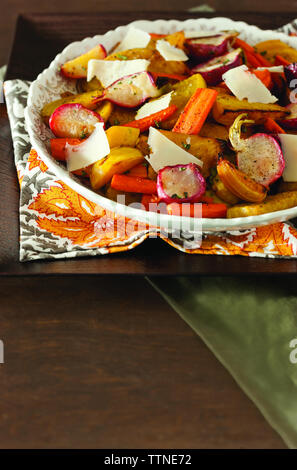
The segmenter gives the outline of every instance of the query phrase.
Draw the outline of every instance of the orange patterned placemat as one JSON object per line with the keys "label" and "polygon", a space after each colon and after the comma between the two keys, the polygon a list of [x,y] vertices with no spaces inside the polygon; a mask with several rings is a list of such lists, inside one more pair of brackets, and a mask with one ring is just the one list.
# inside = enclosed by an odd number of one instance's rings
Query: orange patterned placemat
{"label": "orange patterned placemat", "polygon": [[280,223],[239,232],[217,233],[203,237],[202,243],[182,237],[178,238],[166,235],[160,230],[110,212],[88,200],[57,179],[31,147],[25,127],[24,110],[30,83],[19,80],[5,81],[5,94],[14,145],[15,160],[20,186],[20,261],[50,258],[62,258],[104,254],[129,250],[140,244],[149,236],[158,236],[171,245],[180,250],[192,254],[211,254],[274,257],[280,256],[297,257],[297,230],[289,223]]}

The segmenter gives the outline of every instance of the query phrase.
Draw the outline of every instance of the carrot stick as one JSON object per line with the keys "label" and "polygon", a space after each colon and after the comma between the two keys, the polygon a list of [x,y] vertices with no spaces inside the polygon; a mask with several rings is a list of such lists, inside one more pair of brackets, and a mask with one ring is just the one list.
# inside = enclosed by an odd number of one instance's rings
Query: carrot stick
{"label": "carrot stick", "polygon": [[144,207],[146,211],[148,211],[156,208],[157,210],[157,206],[151,206],[150,208],[150,204],[154,204],[154,205],[159,203],[159,199],[156,195],[148,194],[143,194],[141,201],[141,203]]}
{"label": "carrot stick", "polygon": [[225,218],[227,213],[227,207],[225,204],[217,203],[203,203],[201,206],[202,212],[198,209],[197,204],[199,203],[194,203],[180,204],[175,202],[167,205],[167,211],[169,215],[173,215],[189,217],[199,217],[201,213],[202,218]]}
{"label": "carrot stick", "polygon": [[283,65],[285,66],[290,65],[290,62],[280,55],[276,55],[275,58],[275,64],[273,65]]}
{"label": "carrot stick", "polygon": [[207,203],[209,203],[207,204],[213,203],[213,198],[209,196],[201,196],[201,199],[200,197],[198,202]]}
{"label": "carrot stick", "polygon": [[266,69],[264,70],[251,70],[253,74],[257,76],[267,88],[273,87],[272,86],[272,79],[270,71]]}
{"label": "carrot stick", "polygon": [[67,143],[71,145],[76,145],[81,144],[82,140],[74,138],[54,138],[50,140],[51,153],[54,158],[60,161],[65,161],[66,159],[66,145]]}
{"label": "carrot stick", "polygon": [[154,39],[159,39],[167,36],[165,35],[167,34],[160,34],[154,33],[150,33],[151,38]]}
{"label": "carrot stick", "polygon": [[254,48],[247,43],[241,39],[237,37],[234,42],[234,47],[236,48],[240,48],[247,52],[254,53]]}
{"label": "carrot stick", "polygon": [[200,131],[216,99],[218,93],[214,90],[205,88],[199,88],[191,97],[187,103],[184,109],[176,123],[172,131],[174,132],[188,134],[198,134]]}
{"label": "carrot stick", "polygon": [[157,194],[157,187],[156,182],[149,179],[138,177],[134,177],[121,174],[115,174],[112,178],[111,183],[111,187],[119,191],[132,192],[136,193],[151,194]]}
{"label": "carrot stick", "polygon": [[141,163],[139,164],[138,164],[132,168],[131,168],[127,174],[130,176],[136,176],[140,177],[147,178],[147,167],[145,164]]}
{"label": "carrot stick", "polygon": [[176,80],[181,81],[187,78],[188,77],[184,75],[172,74],[151,72],[151,74],[156,82],[157,78],[165,78],[172,79]]}
{"label": "carrot stick", "polygon": [[260,54],[256,52],[254,52],[255,55],[259,62],[260,62],[261,66],[266,67],[271,67],[272,65],[267,59]]}
{"label": "carrot stick", "polygon": [[267,130],[272,133],[278,133],[285,134],[285,131],[271,118],[267,118],[264,124],[264,125],[266,129]]}
{"label": "carrot stick", "polygon": [[140,129],[140,132],[143,132],[149,129],[149,127],[153,126],[158,127],[158,124],[163,121],[170,117],[177,109],[176,105],[172,105],[160,111],[153,114],[142,119],[137,120],[124,124],[124,126],[137,128]]}
{"label": "carrot stick", "polygon": [[225,218],[227,213],[227,205],[218,203],[213,203],[215,204],[202,204],[202,217],[205,218]]}
{"label": "carrot stick", "polygon": [[256,68],[261,66],[261,63],[255,55],[254,53],[250,53],[249,51],[244,51],[245,57],[246,57],[246,61],[249,67]]}
{"label": "carrot stick", "polygon": [[[234,46],[242,49],[248,57],[247,58],[249,61],[248,56],[251,60],[259,62],[259,66],[271,66],[272,64],[260,54],[255,51],[253,47],[248,44],[244,41],[238,38],[236,38],[234,42]],[[254,67],[256,66],[251,64],[249,64]]]}

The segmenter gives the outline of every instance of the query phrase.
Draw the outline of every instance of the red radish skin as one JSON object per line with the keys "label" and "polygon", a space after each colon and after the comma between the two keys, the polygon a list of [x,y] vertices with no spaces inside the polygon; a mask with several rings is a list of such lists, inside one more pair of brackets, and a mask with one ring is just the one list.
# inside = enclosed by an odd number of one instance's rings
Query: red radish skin
{"label": "red radish skin", "polygon": [[257,133],[244,141],[244,149],[237,152],[237,164],[239,169],[255,181],[267,187],[281,177],[285,167],[285,162],[281,148],[276,139],[270,135],[262,133]]}
{"label": "red radish skin", "polygon": [[202,63],[214,58],[222,55],[226,53],[228,48],[228,36],[224,35],[216,35],[209,37],[195,38],[186,40],[186,46],[190,54],[197,62]]}
{"label": "red radish skin", "polygon": [[297,103],[292,103],[288,105],[287,104],[286,108],[289,112],[290,110],[290,114],[288,117],[288,118],[280,120],[278,122],[280,126],[290,130],[297,130]]}
{"label": "red radish skin", "polygon": [[296,82],[293,81],[297,79],[297,63],[295,62],[284,66],[284,72],[288,87],[292,89],[295,89],[296,87]]}
{"label": "red radish skin", "polygon": [[94,129],[94,125],[98,122],[104,122],[101,116],[97,113],[77,103],[68,103],[60,106],[54,111],[49,120],[49,125],[53,133],[57,137],[65,137],[82,139],[90,135]]}
{"label": "red radish skin", "polygon": [[206,188],[206,182],[204,178],[201,174],[197,165],[191,163],[186,165],[182,165],[166,166],[158,172],[157,181],[157,193],[160,200],[167,203],[177,202],[181,203],[186,202],[197,202],[205,192]]}
{"label": "red radish skin", "polygon": [[218,84],[222,81],[222,77],[224,73],[233,68],[238,66],[242,64],[241,53],[241,49],[237,49],[219,57],[214,58],[207,62],[200,64],[191,69],[191,74],[200,73],[205,80],[208,86],[214,86]]}
{"label": "red radish skin", "polygon": [[137,107],[144,103],[148,98],[160,96],[159,95],[158,89],[151,74],[147,72],[141,72],[129,75],[118,80],[109,86],[104,92],[103,96],[98,101],[106,99],[121,107],[132,108]]}

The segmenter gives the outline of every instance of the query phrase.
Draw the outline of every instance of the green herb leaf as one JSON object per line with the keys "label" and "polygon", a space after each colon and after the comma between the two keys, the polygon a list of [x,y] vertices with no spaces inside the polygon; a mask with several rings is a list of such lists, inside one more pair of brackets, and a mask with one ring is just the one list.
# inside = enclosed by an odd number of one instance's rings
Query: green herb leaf
{"label": "green herb leaf", "polygon": [[185,150],[189,150],[191,148],[191,144],[182,142],[182,146],[183,146]]}

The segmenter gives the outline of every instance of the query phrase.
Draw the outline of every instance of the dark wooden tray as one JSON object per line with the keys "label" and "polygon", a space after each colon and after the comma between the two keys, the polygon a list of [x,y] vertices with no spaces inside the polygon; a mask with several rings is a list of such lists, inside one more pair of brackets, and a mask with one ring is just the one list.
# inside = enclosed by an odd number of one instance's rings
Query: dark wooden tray
{"label": "dark wooden tray", "polygon": [[[41,275],[70,274],[105,274],[156,275],[191,275],[195,274],[208,275],[263,274],[296,274],[297,264],[296,260],[287,260],[205,255],[189,255],[181,253],[160,240],[148,240],[132,251],[93,258],[22,263],[18,263],[18,238],[19,234],[18,213],[18,205],[19,191],[13,159],[13,152],[9,125],[5,105],[0,106],[0,183],[2,198],[0,209],[0,275]],[[96,14],[28,14],[19,16],[17,22],[15,36],[6,77],[7,79],[20,78],[32,80],[42,71],[62,48],[71,41],[102,33],[121,24],[125,24],[133,20],[143,18],[147,19],[170,18],[173,14],[156,12],[145,13],[139,12],[111,12]],[[227,14],[233,19],[241,20],[267,28],[275,28],[292,20],[292,15],[277,13],[273,17],[256,13]],[[224,12],[200,15],[174,12],[174,17],[178,19],[203,16],[224,16]]]}

